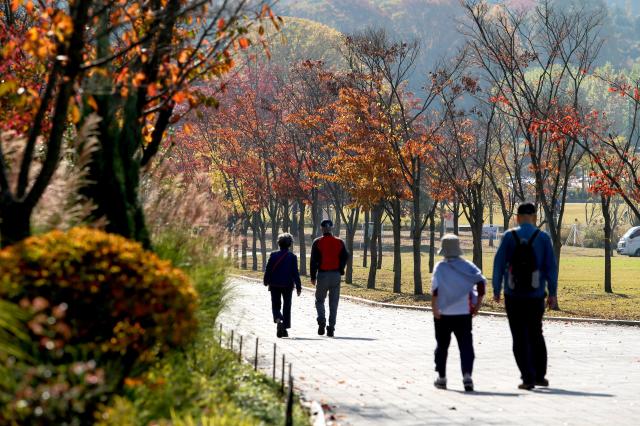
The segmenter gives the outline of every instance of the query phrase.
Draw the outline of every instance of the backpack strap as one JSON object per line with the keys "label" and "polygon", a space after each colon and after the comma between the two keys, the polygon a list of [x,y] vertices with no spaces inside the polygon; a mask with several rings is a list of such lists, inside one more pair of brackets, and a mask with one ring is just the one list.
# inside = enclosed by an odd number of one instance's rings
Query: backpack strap
{"label": "backpack strap", "polygon": [[517,246],[521,244],[521,240],[515,229],[514,229],[510,231],[512,235],[513,236]]}
{"label": "backpack strap", "polygon": [[[532,235],[529,239],[527,243],[528,246],[532,247],[534,241],[540,232],[540,229],[536,229]],[[516,242],[516,245],[520,245],[522,243],[520,238],[515,229],[514,228],[511,232]]]}

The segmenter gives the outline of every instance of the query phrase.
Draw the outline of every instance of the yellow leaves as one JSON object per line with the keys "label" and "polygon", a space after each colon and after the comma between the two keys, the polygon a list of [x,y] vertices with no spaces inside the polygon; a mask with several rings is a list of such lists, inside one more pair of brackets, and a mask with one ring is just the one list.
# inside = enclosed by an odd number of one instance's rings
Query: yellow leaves
{"label": "yellow leaves", "polygon": [[81,116],[80,110],[77,104],[74,102],[70,107],[70,119],[73,124],[77,124],[80,122]]}
{"label": "yellow leaves", "polygon": [[94,97],[93,96],[89,96],[86,100],[86,101],[88,105],[93,111],[97,111],[98,110],[98,106],[96,101]]}
{"label": "yellow leaves", "polygon": [[23,2],[23,0],[12,0],[11,5],[11,10],[12,12],[16,12]]}
{"label": "yellow leaves", "polygon": [[73,22],[70,16],[60,12],[54,16],[53,25],[53,31],[58,41],[61,42],[65,41],[73,32]]}
{"label": "yellow leaves", "polygon": [[188,62],[191,56],[192,51],[191,53],[189,50],[185,49],[181,51],[178,56],[178,61],[180,64],[184,64]]}
{"label": "yellow leaves", "polygon": [[0,83],[0,97],[16,92],[18,87],[18,83],[16,81],[10,80],[3,81]]}

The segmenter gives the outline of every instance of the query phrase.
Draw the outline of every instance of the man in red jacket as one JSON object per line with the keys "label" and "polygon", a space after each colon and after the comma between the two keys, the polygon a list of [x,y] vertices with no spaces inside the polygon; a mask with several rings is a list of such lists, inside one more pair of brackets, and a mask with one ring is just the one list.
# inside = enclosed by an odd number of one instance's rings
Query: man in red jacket
{"label": "man in red jacket", "polygon": [[[333,224],[331,220],[327,219],[320,222],[323,236],[313,241],[310,260],[311,280],[312,285],[316,286],[316,302],[317,318],[319,335],[324,335],[326,327],[327,336],[333,338],[334,334],[340,291],[341,277],[344,273],[349,255],[342,240],[333,236],[332,231]],[[325,309],[324,303],[328,293],[329,297],[329,324],[326,326]]]}

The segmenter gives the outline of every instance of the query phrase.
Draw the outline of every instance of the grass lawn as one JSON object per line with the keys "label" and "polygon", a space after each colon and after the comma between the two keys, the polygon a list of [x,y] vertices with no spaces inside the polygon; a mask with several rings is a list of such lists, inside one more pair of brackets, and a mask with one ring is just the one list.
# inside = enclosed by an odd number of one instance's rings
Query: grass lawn
{"label": "grass lawn", "polygon": [[[591,317],[615,319],[640,320],[640,259],[616,255],[612,260],[613,294],[606,294],[603,289],[604,259],[601,249],[591,249],[564,247],[561,259],[558,297],[561,311],[551,311],[546,315],[557,316]],[[404,253],[402,259],[402,294],[392,293],[393,274],[391,253],[384,253],[382,269],[378,271],[377,289],[366,289],[368,269],[362,267],[361,252],[356,252],[353,284],[343,284],[342,293],[383,302],[416,305],[430,305],[430,275],[428,271],[428,254],[423,254],[423,290],[426,295],[414,296],[412,257],[411,253]],[[483,263],[485,274],[489,280],[492,274],[493,260],[493,253],[488,251],[494,249],[486,248]],[[492,299],[487,297],[484,310],[503,311],[503,307],[493,303]],[[258,277],[262,274],[231,268],[231,272]],[[308,280],[303,279],[303,285],[309,285]],[[470,259],[472,255],[468,252],[466,258]]]}
{"label": "grass lawn", "polygon": [[[587,205],[587,203],[566,203],[565,208],[563,222],[564,226],[570,226],[577,218],[578,222],[584,225],[587,221],[587,214],[591,215],[591,205]],[[502,214],[499,206],[494,206],[494,224],[502,225]],[[460,218],[460,225],[468,225],[468,221],[463,214]],[[598,219],[602,216],[599,209],[599,204],[594,215],[594,219]],[[489,210],[487,207],[486,212],[485,223],[489,224]],[[585,206],[587,207],[585,211]]]}

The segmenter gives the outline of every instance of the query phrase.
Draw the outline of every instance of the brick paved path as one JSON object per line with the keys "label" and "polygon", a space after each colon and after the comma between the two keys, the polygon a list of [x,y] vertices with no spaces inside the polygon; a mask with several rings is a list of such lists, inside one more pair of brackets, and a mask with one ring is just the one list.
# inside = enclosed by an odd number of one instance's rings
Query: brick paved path
{"label": "brick paved path", "polygon": [[[335,339],[318,336],[312,292],[303,290],[301,297],[294,297],[290,339],[277,339],[271,317],[268,291],[259,283],[233,279],[231,307],[220,317],[225,329],[234,329],[246,336],[259,336],[261,341],[261,366],[270,369],[273,343],[277,341],[279,354],[284,352],[292,364],[296,386],[307,398],[331,405],[339,425],[414,425],[437,424],[479,424],[636,425],[640,416],[640,328],[546,322],[544,327],[549,354],[549,388],[526,392],[517,389],[519,375],[511,351],[511,339],[505,318],[480,317],[473,320],[476,356],[474,379],[477,392],[470,394],[463,393],[457,348],[453,337],[448,365],[449,391],[434,389],[433,353],[435,344],[431,312],[370,307],[341,299]],[[244,346],[251,352],[253,342]]]}

